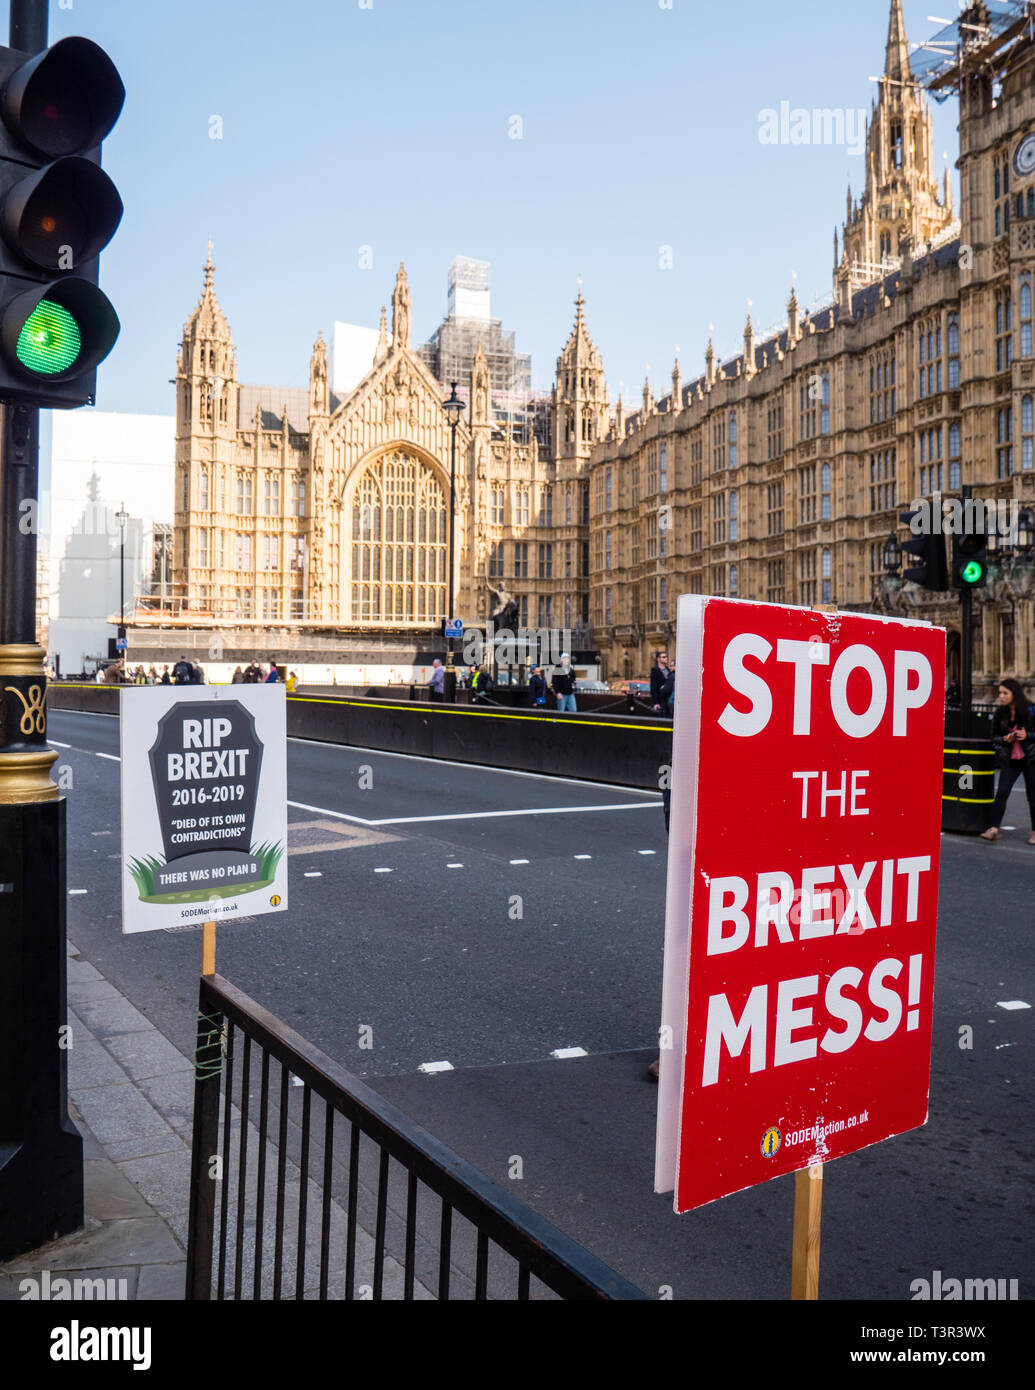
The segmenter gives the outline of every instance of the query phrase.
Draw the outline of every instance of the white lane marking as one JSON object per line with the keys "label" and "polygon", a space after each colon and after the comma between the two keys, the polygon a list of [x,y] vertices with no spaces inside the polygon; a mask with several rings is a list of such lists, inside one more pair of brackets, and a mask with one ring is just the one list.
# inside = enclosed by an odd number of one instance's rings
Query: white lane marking
{"label": "white lane marking", "polygon": [[67,891],[69,896],[78,895],[84,895],[88,893],[88,890],[84,889],[72,889]]}
{"label": "white lane marking", "polygon": [[656,809],[655,803],[622,803],[624,804],[538,808],[448,814],[428,816],[384,818],[370,821],[371,826],[423,823],[522,816],[577,813],[584,812],[607,812],[636,809]]}
{"label": "white lane marking", "polygon": [[285,804],[299,809],[303,809],[324,815],[328,815],[369,827],[378,823],[361,817],[308,804],[290,800]]}
{"label": "white lane marking", "polygon": [[418,1070],[425,1073],[435,1073],[453,1070],[453,1065],[447,1060],[419,1064]]}
{"label": "white lane marking", "polygon": [[305,871],[303,876],[308,878],[319,877],[323,876],[321,871]]}
{"label": "white lane marking", "polygon": [[661,798],[662,792],[593,781],[589,779],[578,779],[504,768],[488,767],[481,764],[404,754],[387,750],[367,748],[361,745],[346,745],[323,740],[307,739],[289,735],[288,741],[292,741],[334,748],[346,752],[353,751],[380,756],[433,763],[460,768],[466,771],[476,770],[518,777],[533,778],[553,783],[564,783],[592,788],[617,791],[623,793]]}
{"label": "white lane marking", "polygon": [[589,860],[593,857],[588,854],[578,854],[573,856],[574,859],[579,860]]}
{"label": "white lane marking", "polygon": [[562,814],[639,809],[656,809],[655,803],[627,803],[608,805],[538,808],[445,814],[440,815],[368,819],[334,810],[289,800],[286,805],[327,816],[336,817],[368,827],[373,827],[402,824],[413,824],[533,815]]}
{"label": "white lane marking", "polygon": [[1018,1000],[1011,1000],[1009,1001],[997,1001],[997,1006],[1005,1010],[1018,1010],[1031,1008],[1030,1004],[1026,1002]]}
{"label": "white lane marking", "polygon": [[515,865],[528,864],[530,861],[526,858],[521,858],[517,859],[513,859],[509,860],[510,865]]}
{"label": "white lane marking", "polygon": [[58,740],[49,739],[48,741],[51,746],[65,748],[70,748],[73,747],[69,744],[57,741]]}
{"label": "white lane marking", "polygon": [[577,1046],[573,1047],[556,1049],[551,1052],[551,1056],[557,1059],[565,1059],[584,1056],[588,1055],[587,1051],[581,1047]]}
{"label": "white lane marking", "polygon": [[107,829],[103,830],[90,832],[91,836],[96,837],[112,835],[110,834],[114,833],[110,830]]}
{"label": "white lane marking", "polygon": [[462,869],[464,866],[462,862],[451,862],[447,863],[446,867],[450,869]]}
{"label": "white lane marking", "polygon": [[646,850],[642,849],[637,851],[638,854],[643,855],[655,855],[656,851],[652,849],[648,849]]}
{"label": "white lane marking", "polygon": [[108,760],[119,762],[121,761],[120,757],[97,751],[96,756]]}
{"label": "white lane marking", "polygon": [[999,828],[1005,830],[1011,831],[1016,830],[1017,827],[1004,825]]}
{"label": "white lane marking", "polygon": [[394,871],[391,867],[378,867],[374,869],[374,873],[390,873]]}

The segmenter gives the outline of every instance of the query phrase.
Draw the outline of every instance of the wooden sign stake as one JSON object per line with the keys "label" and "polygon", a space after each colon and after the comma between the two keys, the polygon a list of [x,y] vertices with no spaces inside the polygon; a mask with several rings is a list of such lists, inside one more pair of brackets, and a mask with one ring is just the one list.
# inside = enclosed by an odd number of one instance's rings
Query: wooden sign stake
{"label": "wooden sign stake", "polygon": [[822,1200],[823,1165],[821,1162],[795,1172],[795,1193],[792,1250],[792,1300],[818,1300],[821,1210]]}
{"label": "wooden sign stake", "polygon": [[215,975],[216,941],[216,921],[206,921],[203,925],[202,958],[202,967],[201,972],[202,976]]}

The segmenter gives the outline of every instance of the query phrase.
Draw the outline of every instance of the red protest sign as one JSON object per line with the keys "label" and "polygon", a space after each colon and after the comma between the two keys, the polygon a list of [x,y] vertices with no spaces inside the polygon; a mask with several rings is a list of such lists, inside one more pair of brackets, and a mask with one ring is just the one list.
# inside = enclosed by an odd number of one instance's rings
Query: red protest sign
{"label": "red protest sign", "polygon": [[678,691],[674,740],[656,1191],[675,1189],[675,1209],[683,1212],[769,1178],[840,1156],[922,1124],[926,1121],[931,1042],[943,745],[944,631],[925,624],[690,596],[679,600]]}

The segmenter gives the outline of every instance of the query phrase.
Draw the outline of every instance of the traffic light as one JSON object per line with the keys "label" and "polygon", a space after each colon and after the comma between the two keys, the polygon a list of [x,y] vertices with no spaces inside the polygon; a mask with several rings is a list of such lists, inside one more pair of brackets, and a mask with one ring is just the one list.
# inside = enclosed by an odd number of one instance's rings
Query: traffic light
{"label": "traffic light", "polygon": [[962,591],[986,586],[988,567],[988,535],[980,533],[953,535],[953,571],[952,576],[953,586]]}
{"label": "traffic light", "polygon": [[[908,524],[911,532],[911,537],[902,543],[902,550],[919,558],[920,564],[902,571],[904,580],[915,583],[933,592],[946,592],[949,588],[949,582],[944,534],[930,530],[930,509],[900,513],[900,520]],[[913,519],[921,516],[927,523],[928,529],[917,531],[913,525]]]}
{"label": "traffic light", "polygon": [[0,47],[0,400],[64,409],[93,402],[97,365],[111,351],[121,327],[114,310],[98,286],[98,254],[114,236],[124,207],[112,180],[100,169],[100,145],[120,115],[125,96],[124,86],[109,56],[89,39],[70,37],[35,55]]}

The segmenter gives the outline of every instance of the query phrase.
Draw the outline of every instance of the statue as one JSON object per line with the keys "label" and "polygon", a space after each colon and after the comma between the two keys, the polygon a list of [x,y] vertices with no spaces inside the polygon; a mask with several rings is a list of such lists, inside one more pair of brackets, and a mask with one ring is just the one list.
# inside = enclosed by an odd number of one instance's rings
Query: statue
{"label": "statue", "polygon": [[502,583],[497,590],[486,581],[486,587],[492,596],[492,602],[490,606],[490,618],[497,629],[515,630],[518,621],[519,607],[517,599],[509,595]]}

